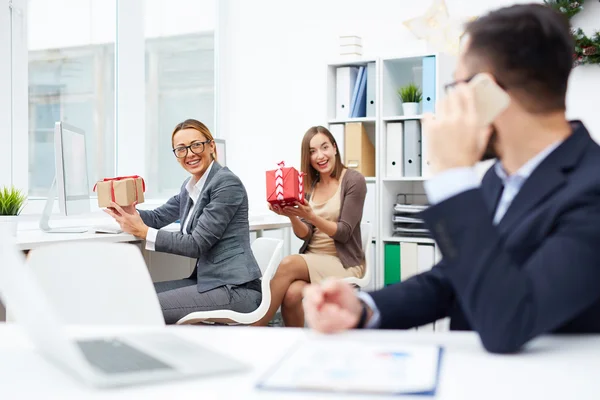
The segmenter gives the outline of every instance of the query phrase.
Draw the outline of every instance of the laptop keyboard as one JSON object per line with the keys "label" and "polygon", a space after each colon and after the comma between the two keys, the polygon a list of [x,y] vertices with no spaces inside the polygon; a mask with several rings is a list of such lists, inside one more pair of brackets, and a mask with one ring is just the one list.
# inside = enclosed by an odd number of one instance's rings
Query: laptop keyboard
{"label": "laptop keyboard", "polygon": [[116,339],[104,340],[78,340],[77,343],[89,363],[108,374],[115,374],[131,372],[138,372],[169,369],[174,369],[170,365],[166,364],[159,360],[146,354],[123,342]]}

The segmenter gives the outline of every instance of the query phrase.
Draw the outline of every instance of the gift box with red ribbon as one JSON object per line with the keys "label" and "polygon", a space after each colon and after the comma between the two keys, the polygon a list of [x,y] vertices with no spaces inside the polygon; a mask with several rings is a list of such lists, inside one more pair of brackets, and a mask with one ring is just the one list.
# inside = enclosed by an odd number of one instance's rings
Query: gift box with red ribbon
{"label": "gift box with red ribbon", "polygon": [[110,178],[105,178],[101,181],[97,182],[94,188],[94,192],[97,192],[98,200],[98,206],[102,208],[109,207],[111,202],[114,202],[120,206],[128,206],[137,203],[144,203],[145,182],[140,176],[134,175],[132,176],[126,176]]}
{"label": "gift box with red ribbon", "polygon": [[266,171],[267,200],[271,205],[290,206],[297,202],[304,202],[304,184],[303,179],[304,173],[300,172],[292,167],[286,167],[283,161],[278,164],[278,169]]}

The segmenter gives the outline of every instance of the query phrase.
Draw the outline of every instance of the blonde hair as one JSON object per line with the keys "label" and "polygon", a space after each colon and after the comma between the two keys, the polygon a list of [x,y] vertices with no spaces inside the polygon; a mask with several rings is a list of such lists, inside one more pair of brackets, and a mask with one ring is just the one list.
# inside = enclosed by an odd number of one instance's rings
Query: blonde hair
{"label": "blonde hair", "polygon": [[[192,129],[196,130],[206,137],[207,140],[214,142],[214,138],[212,134],[208,128],[201,122],[197,120],[193,119],[188,119],[178,124],[177,124],[172,134],[172,148],[174,145],[174,138],[175,134],[181,130],[186,129]],[[217,149],[215,145],[214,151],[211,155],[212,159],[215,160],[217,159]]]}

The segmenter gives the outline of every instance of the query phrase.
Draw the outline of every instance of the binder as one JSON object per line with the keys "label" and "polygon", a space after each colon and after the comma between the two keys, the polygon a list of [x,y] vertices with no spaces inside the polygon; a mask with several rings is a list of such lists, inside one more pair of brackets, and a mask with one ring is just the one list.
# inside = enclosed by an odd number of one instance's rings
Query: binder
{"label": "binder", "polygon": [[431,269],[435,263],[435,255],[434,246],[429,244],[418,244],[417,252],[418,262],[418,273],[422,273],[427,271]]}
{"label": "binder", "polygon": [[358,71],[358,67],[338,67],[336,70],[336,119],[347,119],[350,114],[350,107],[351,99],[356,81]]}
{"label": "binder", "polygon": [[339,154],[343,155],[345,154],[344,149],[345,141],[344,128],[344,124],[334,124],[330,125],[329,129],[335,140],[336,141]]}
{"label": "binder", "polygon": [[357,170],[366,177],[371,177],[375,176],[375,150],[362,123],[345,123],[345,163],[348,168]]}
{"label": "binder", "polygon": [[376,117],[376,64],[373,62],[367,64],[366,101],[366,117]]}
{"label": "binder", "polygon": [[439,248],[439,246],[435,246],[435,253],[434,260],[436,264],[443,260],[441,259],[443,258]]}
{"label": "binder", "polygon": [[360,84],[361,79],[364,74],[364,67],[360,66],[358,69],[356,80],[354,85],[350,104],[349,117],[353,119],[355,111],[356,105]]}
{"label": "binder", "polygon": [[403,163],[402,159],[403,153],[403,124],[399,121],[394,123],[388,123],[386,127],[386,167],[385,169],[386,177],[403,177]]}
{"label": "binder", "polygon": [[369,252],[369,256],[368,265],[371,269],[371,279],[369,283],[362,289],[365,291],[372,291],[376,290],[376,284],[378,277],[378,270],[379,270],[377,262],[377,246],[375,242],[369,241],[368,246],[370,247]]}
{"label": "binder", "polygon": [[435,112],[436,92],[435,83],[436,79],[436,61],[435,56],[427,56],[423,57],[422,64],[423,69],[422,76],[422,93],[423,97],[422,102],[422,113],[431,112]]}
{"label": "binder", "polygon": [[376,206],[376,184],[371,182],[366,184],[367,188],[367,192],[364,205],[362,221],[367,222],[371,224],[373,233],[377,232]]}
{"label": "binder", "polygon": [[409,242],[400,242],[400,265],[402,266],[401,270],[400,279],[403,282],[409,278],[413,276],[418,274],[418,244]]}
{"label": "binder", "polygon": [[428,137],[422,133],[424,132],[421,132],[421,175],[424,177],[429,177],[430,173],[430,161],[428,155],[426,139]]}
{"label": "binder", "polygon": [[418,120],[409,120],[404,121],[403,142],[403,175],[406,177],[417,177],[421,176],[421,139],[420,124]]}
{"label": "binder", "polygon": [[351,104],[351,108],[350,115],[351,118],[358,118],[366,116],[366,84],[367,80],[366,73],[366,68],[362,65],[359,70],[354,88]]}
{"label": "binder", "polygon": [[390,285],[395,283],[400,282],[401,269],[400,258],[400,243],[384,243],[384,285]]}

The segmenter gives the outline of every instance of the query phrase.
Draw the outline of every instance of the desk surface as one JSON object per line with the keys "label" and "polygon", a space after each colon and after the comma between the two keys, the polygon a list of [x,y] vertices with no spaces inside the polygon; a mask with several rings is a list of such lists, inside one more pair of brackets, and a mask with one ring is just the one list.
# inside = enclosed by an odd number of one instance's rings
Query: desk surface
{"label": "desk surface", "polygon": [[[97,233],[90,231],[83,233],[48,233],[41,231],[38,227],[38,222],[29,221],[19,224],[19,230],[17,233],[17,244],[21,250],[31,250],[39,246],[68,241],[94,241],[117,242],[134,242],[143,240],[127,233],[111,234],[113,233]],[[277,216],[264,216],[250,219],[250,231],[258,231],[285,228],[291,226],[289,219]],[[72,219],[59,221],[54,224],[58,227],[75,226],[102,226],[113,225],[119,227],[112,219],[106,218],[94,218],[92,219]],[[175,231],[179,230],[179,224],[172,224],[162,229]]]}
{"label": "desk surface", "polygon": [[[254,389],[255,384],[268,368],[278,361],[284,352],[301,340],[305,340],[316,333],[305,329],[277,328],[180,326],[166,328],[186,338],[215,348],[253,366],[253,370],[240,374],[149,385],[99,391],[84,386],[37,355],[20,330],[11,324],[0,324],[0,390],[2,398],[119,399],[141,398],[148,399],[187,398],[210,399],[337,399],[348,398],[343,396],[282,392],[267,392]],[[600,392],[600,336],[544,337],[533,342],[524,353],[516,355],[491,355],[484,351],[476,335],[471,333],[434,333],[407,331],[355,331],[347,334],[364,341],[391,341],[395,342],[437,344],[445,346],[439,390],[436,399],[477,400],[516,399],[575,400],[598,399]],[[81,329],[74,329],[75,333],[90,332]]]}

